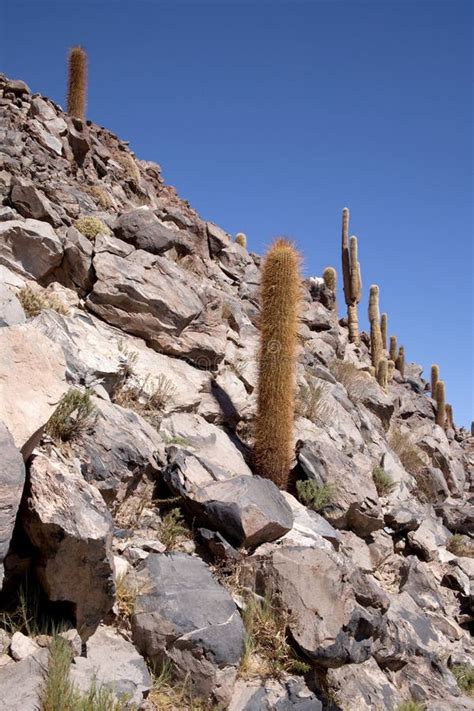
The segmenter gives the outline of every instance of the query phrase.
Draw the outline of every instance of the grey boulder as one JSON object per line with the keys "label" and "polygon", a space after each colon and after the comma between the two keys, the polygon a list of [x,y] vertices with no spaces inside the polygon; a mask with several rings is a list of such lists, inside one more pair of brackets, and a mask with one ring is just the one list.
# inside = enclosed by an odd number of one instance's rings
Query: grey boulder
{"label": "grey boulder", "polygon": [[4,424],[0,422],[0,550],[0,590],[2,586],[3,574],[3,561],[8,551],[9,546],[15,523],[16,517],[22,494],[25,480],[25,468],[22,455],[15,445],[12,436]]}
{"label": "grey boulder", "polygon": [[40,280],[45,279],[61,262],[63,254],[62,242],[49,223],[33,219],[27,219],[23,221],[13,220],[6,222],[0,223],[0,263],[21,274]]}
{"label": "grey boulder", "polygon": [[25,323],[26,319],[23,309],[18,299],[12,291],[4,284],[0,284],[0,327],[12,326],[13,325]]}

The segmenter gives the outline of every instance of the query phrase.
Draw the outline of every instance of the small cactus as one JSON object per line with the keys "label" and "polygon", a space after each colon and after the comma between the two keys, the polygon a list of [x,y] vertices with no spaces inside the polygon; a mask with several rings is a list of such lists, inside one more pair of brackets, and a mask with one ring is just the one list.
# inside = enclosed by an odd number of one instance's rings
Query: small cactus
{"label": "small cactus", "polygon": [[332,267],[327,267],[323,272],[323,278],[326,285],[334,294],[334,302],[332,308],[333,310],[337,311],[337,302],[336,298],[337,294],[337,274],[336,270]]}
{"label": "small cactus", "polygon": [[405,350],[403,346],[400,346],[398,353],[398,355],[395,362],[396,363],[396,367],[399,371],[402,377],[404,377],[405,369]]}
{"label": "small cactus", "polygon": [[394,363],[395,364],[397,357],[398,353],[398,349],[397,340],[396,336],[391,336],[390,339],[390,343],[389,352],[390,358]]}
{"label": "small cactus", "polygon": [[386,358],[381,358],[378,364],[377,371],[377,380],[380,386],[385,390],[387,386],[388,380],[388,362]]}
{"label": "small cactus", "polygon": [[381,334],[382,340],[382,346],[384,351],[388,350],[387,349],[387,330],[388,320],[387,313],[382,313],[380,323]]}
{"label": "small cactus", "polygon": [[455,430],[453,414],[453,409],[451,405],[446,403],[445,407],[446,417],[446,429],[450,429]]}
{"label": "small cactus", "polygon": [[287,487],[293,454],[293,437],[296,379],[296,359],[298,316],[301,294],[301,284],[299,272],[300,257],[293,245],[282,237],[272,245],[263,263],[260,296],[261,301],[259,365],[257,411],[255,426],[255,436],[254,457],[257,470],[260,475],[269,478],[282,488]]}
{"label": "small cactus", "polygon": [[235,239],[235,243],[236,243],[241,246],[241,247],[246,248],[247,244],[247,238],[245,234],[240,232],[236,234]]}
{"label": "small cactus", "polygon": [[68,82],[67,111],[70,116],[80,119],[85,122],[86,99],[87,87],[87,55],[85,50],[81,46],[76,46],[71,48],[69,52],[68,69]]}
{"label": "small cactus", "polygon": [[379,363],[383,357],[383,345],[380,324],[379,299],[379,289],[377,285],[371,285],[370,289],[369,302],[370,337],[371,343],[371,361],[377,372]]}
{"label": "small cactus", "polygon": [[387,382],[391,382],[393,378],[395,367],[395,361],[389,358],[388,363],[388,367]]}
{"label": "small cactus", "polygon": [[348,310],[348,318],[349,338],[350,342],[358,344],[360,340],[359,335],[357,305],[360,301],[361,297],[361,286],[360,265],[358,261],[358,251],[357,238],[353,236],[349,239],[348,228],[349,230],[349,212],[348,208],[344,208],[342,212],[342,258],[343,284],[345,300]]}
{"label": "small cactus", "polygon": [[436,363],[431,366],[431,397],[436,400],[436,387],[437,383],[439,380],[439,367]]}
{"label": "small cactus", "polygon": [[436,416],[435,420],[437,424],[444,428],[446,423],[446,416],[445,393],[445,386],[444,381],[438,380],[436,384],[435,396],[436,402]]}

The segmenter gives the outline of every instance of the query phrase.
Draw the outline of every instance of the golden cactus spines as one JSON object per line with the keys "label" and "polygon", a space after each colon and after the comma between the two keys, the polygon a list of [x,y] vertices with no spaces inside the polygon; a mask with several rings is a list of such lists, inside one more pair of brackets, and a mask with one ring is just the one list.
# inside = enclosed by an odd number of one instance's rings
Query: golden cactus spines
{"label": "golden cactus spines", "polygon": [[386,358],[381,358],[378,364],[377,371],[377,380],[380,386],[385,390],[387,386],[388,380],[388,362]]}
{"label": "golden cactus spines", "polygon": [[379,300],[379,287],[376,285],[371,285],[369,295],[369,310],[370,330],[371,352],[371,358],[372,364],[378,373],[378,366],[383,356],[383,344],[380,323]]}
{"label": "golden cactus spines", "polygon": [[381,332],[382,340],[382,346],[385,352],[387,349],[387,336],[388,318],[387,313],[382,313],[380,323]]}
{"label": "golden cactus spines", "polygon": [[70,48],[68,62],[68,82],[67,111],[70,116],[80,119],[85,122],[86,99],[87,89],[87,55],[85,50],[79,46]]}
{"label": "golden cactus spines", "polygon": [[368,313],[369,317],[369,322],[374,320],[378,321],[380,326],[379,298],[379,287],[376,285],[371,285],[369,293],[369,309]]}
{"label": "golden cactus spines", "polygon": [[301,295],[301,284],[299,271],[300,259],[299,254],[290,242],[280,237],[269,250],[263,263],[260,296],[261,305],[260,324],[260,338],[257,410],[255,426],[254,456],[257,473],[272,480],[281,488],[286,488],[293,456],[293,436],[296,378],[296,357],[298,320]]}
{"label": "golden cactus spines", "polygon": [[235,239],[235,243],[239,244],[241,247],[246,248],[247,244],[247,238],[245,234],[240,232],[236,234]]}
{"label": "golden cactus spines", "polygon": [[455,430],[453,414],[453,409],[451,405],[447,403],[446,403],[445,407],[446,417],[446,429],[450,429]]}
{"label": "golden cactus spines", "polygon": [[436,416],[435,420],[437,424],[444,428],[446,421],[446,415],[445,392],[445,384],[443,380],[438,380],[436,384],[435,396],[436,402]]}
{"label": "golden cactus spines", "polygon": [[323,272],[323,278],[326,285],[329,289],[335,292],[337,285],[337,275],[336,270],[332,267],[326,267]]}
{"label": "golden cactus spines", "polygon": [[405,350],[403,346],[399,347],[398,355],[395,362],[396,363],[396,367],[399,371],[402,377],[404,377],[405,369]]}
{"label": "golden cactus spines", "polygon": [[439,380],[439,367],[436,363],[431,366],[431,397],[436,400],[436,387],[437,383]]}
{"label": "golden cactus spines", "polygon": [[390,339],[390,343],[389,352],[390,358],[394,363],[395,364],[398,354],[398,347],[397,340],[396,336],[391,336]]}

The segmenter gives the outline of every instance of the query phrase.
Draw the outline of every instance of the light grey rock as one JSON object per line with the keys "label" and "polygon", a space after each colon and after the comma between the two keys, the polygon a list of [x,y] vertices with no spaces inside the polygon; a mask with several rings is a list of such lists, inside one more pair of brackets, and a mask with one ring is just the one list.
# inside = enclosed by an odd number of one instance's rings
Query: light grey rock
{"label": "light grey rock", "polygon": [[25,468],[22,455],[15,445],[12,436],[4,424],[0,422],[0,550],[0,590],[3,582],[3,561],[8,551],[24,486],[25,478]]}
{"label": "light grey rock", "polygon": [[124,639],[115,629],[101,625],[87,641],[86,646],[86,657],[76,656],[70,670],[71,681],[84,693],[88,691],[94,681],[99,686],[104,686],[110,688],[118,699],[125,696],[128,703],[140,704],[145,693],[149,691],[152,685],[152,680],[145,661],[136,650],[132,643]]}
{"label": "light grey rock", "polygon": [[303,505],[293,496],[287,492],[281,492],[290,507],[293,515],[293,525],[290,531],[283,537],[282,542],[286,545],[294,546],[298,545],[310,547],[316,546],[321,547],[325,547],[323,542],[328,542],[333,549],[338,550],[342,539],[340,533],[335,529],[320,515],[316,512],[309,509]]}
{"label": "light grey rock", "polygon": [[19,96],[27,94],[31,94],[31,90],[25,82],[21,80],[7,80],[4,88],[6,93],[11,92]]}
{"label": "light grey rock", "polygon": [[22,275],[43,281],[61,262],[63,254],[63,248],[61,240],[49,223],[27,218],[25,221],[13,220],[6,222],[0,222],[0,263]]}
{"label": "light grey rock", "polygon": [[38,711],[41,707],[41,696],[48,665],[49,653],[48,649],[41,649],[36,654],[29,656],[22,661],[0,667],[0,711]]}
{"label": "light grey rock", "polygon": [[450,537],[449,531],[443,525],[440,520],[436,519],[425,519],[416,530],[408,533],[408,540],[411,545],[424,559],[429,561],[438,559],[438,550],[440,546],[445,546]]}
{"label": "light grey rock", "polygon": [[322,711],[322,704],[308,688],[303,679],[286,676],[280,680],[272,679],[263,680],[257,679],[248,680],[243,678],[238,680],[229,706],[227,711]]}
{"label": "light grey rock", "polygon": [[13,292],[4,284],[0,284],[0,327],[22,324],[26,322],[26,317],[22,307],[19,301]]}
{"label": "light grey rock", "polygon": [[0,329],[0,417],[12,434],[16,447],[20,450],[26,460],[40,440],[44,427],[56,408],[62,396],[68,389],[65,374],[66,367],[62,349],[33,327],[32,323]]}
{"label": "light grey rock", "polygon": [[113,520],[98,491],[84,480],[81,475],[61,464],[49,460],[43,455],[34,456],[30,466],[27,505],[22,517],[23,527],[35,551],[34,567],[48,599],[70,604],[77,624],[77,628],[83,639],[87,639],[94,631],[105,614],[111,609],[114,599],[113,560],[111,547],[113,528]]}
{"label": "light grey rock", "polygon": [[53,227],[61,223],[49,200],[38,190],[32,185],[14,184],[11,190],[10,200],[14,208],[24,217],[47,222],[53,226]]}
{"label": "light grey rock", "polygon": [[39,650],[39,646],[32,639],[18,631],[13,634],[13,636],[10,645],[10,653],[13,659],[18,662],[35,653]]}
{"label": "light grey rock", "polygon": [[232,241],[228,234],[218,226],[208,221],[206,224],[210,253],[212,257],[217,257],[222,250],[227,248],[231,245]]}
{"label": "light grey rock", "polygon": [[208,568],[200,559],[184,554],[151,554],[138,568],[138,582],[144,592],[139,593],[133,618],[133,634],[136,647],[152,661],[167,658],[172,661],[181,677],[188,675],[190,685],[194,692],[217,703],[227,705],[232,695],[238,665],[243,651],[244,639],[244,627],[238,611],[228,592],[214,580]]}
{"label": "light grey rock", "polygon": [[327,676],[327,682],[331,697],[342,711],[374,711],[374,709],[395,709],[404,701],[396,688],[382,671],[374,659],[369,659],[360,664],[352,664],[333,669],[328,669]]}
{"label": "light grey rock", "polygon": [[74,227],[70,227],[67,232],[64,243],[64,258],[58,276],[63,283],[78,289],[83,295],[92,288],[94,281],[94,273],[92,267],[92,260],[94,249],[92,242]]}

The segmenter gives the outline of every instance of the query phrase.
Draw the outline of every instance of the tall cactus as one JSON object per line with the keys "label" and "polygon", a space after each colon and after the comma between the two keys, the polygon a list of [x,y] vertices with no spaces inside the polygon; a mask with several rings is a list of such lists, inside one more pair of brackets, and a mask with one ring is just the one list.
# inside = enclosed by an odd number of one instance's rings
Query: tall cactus
{"label": "tall cactus", "polygon": [[399,348],[398,355],[395,362],[396,363],[396,367],[399,371],[402,377],[404,377],[405,371],[405,351],[404,346],[400,346]]}
{"label": "tall cactus", "polygon": [[436,387],[437,383],[439,380],[439,367],[436,363],[431,366],[431,397],[436,400]]}
{"label": "tall cactus", "polygon": [[446,417],[446,429],[450,429],[455,430],[453,414],[453,409],[451,405],[447,403],[446,403],[445,407]]}
{"label": "tall cactus", "polygon": [[87,87],[87,55],[84,49],[80,46],[76,46],[71,48],[69,52],[68,71],[68,83],[67,110],[68,114],[83,121],[85,120],[86,99]]}
{"label": "tall cactus", "polygon": [[437,424],[444,428],[446,423],[446,415],[445,392],[445,384],[443,380],[438,380],[436,384],[435,396],[436,402],[436,416],[435,420]]}
{"label": "tall cactus", "polygon": [[395,361],[389,358],[388,363],[388,370],[387,377],[388,383],[392,381],[395,368]]}
{"label": "tall cactus", "polygon": [[376,374],[377,380],[380,386],[385,390],[387,386],[388,380],[388,362],[386,358],[381,358],[378,364]]}
{"label": "tall cactus", "polygon": [[396,336],[391,336],[390,339],[390,343],[389,352],[390,358],[394,363],[395,364],[398,354],[398,349],[397,340]]}
{"label": "tall cactus", "polygon": [[380,323],[381,334],[382,340],[382,346],[384,351],[388,350],[387,349],[387,338],[388,322],[388,318],[387,313],[382,313]]}
{"label": "tall cactus", "polygon": [[287,487],[293,452],[293,435],[296,379],[296,357],[298,316],[301,294],[301,286],[299,270],[300,257],[293,245],[285,239],[280,238],[270,247],[263,264],[260,298],[261,302],[258,392],[254,451],[256,468],[260,475],[271,479],[281,488]]}
{"label": "tall cactus", "polygon": [[360,301],[361,297],[361,285],[360,264],[358,261],[358,251],[357,238],[353,236],[349,242],[349,208],[344,208],[342,212],[342,259],[343,281],[344,294],[348,312],[348,317],[349,339],[352,343],[359,344],[360,340],[359,335],[357,305]]}
{"label": "tall cactus", "polygon": [[371,351],[371,361],[377,372],[379,363],[383,356],[383,345],[380,324],[379,299],[379,287],[376,285],[371,285],[369,296],[369,313],[370,329]]}
{"label": "tall cactus", "polygon": [[332,267],[326,267],[323,272],[323,278],[326,285],[334,294],[334,301],[332,309],[337,311],[337,274],[336,270]]}

